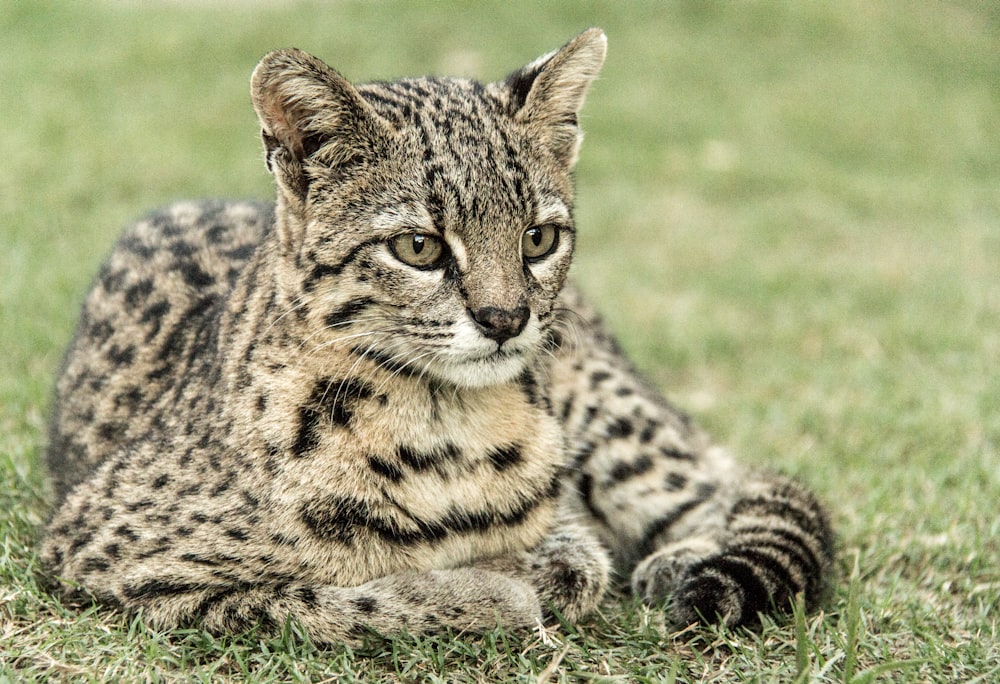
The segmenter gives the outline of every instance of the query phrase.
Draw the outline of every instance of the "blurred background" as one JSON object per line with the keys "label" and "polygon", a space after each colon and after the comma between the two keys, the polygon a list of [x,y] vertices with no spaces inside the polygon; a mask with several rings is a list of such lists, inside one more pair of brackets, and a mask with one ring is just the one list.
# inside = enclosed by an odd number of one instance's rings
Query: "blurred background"
{"label": "blurred background", "polygon": [[[797,473],[830,503],[841,534],[845,572],[857,557],[864,571],[865,610],[904,646],[917,627],[969,636],[996,628],[1000,525],[1000,125],[1000,4],[989,2],[544,2],[3,2],[0,11],[0,437],[3,522],[21,564],[31,558],[32,523],[44,515],[39,462],[48,392],[84,290],[122,225],[150,208],[181,197],[271,197],[249,95],[248,78],[259,57],[272,48],[295,46],[317,55],[352,79],[367,80],[428,73],[496,79],[596,24],[609,34],[609,59],[582,112],[586,138],[577,170],[579,246],[575,272],[644,372],[745,460]],[[979,643],[967,656],[974,662],[997,647]]]}

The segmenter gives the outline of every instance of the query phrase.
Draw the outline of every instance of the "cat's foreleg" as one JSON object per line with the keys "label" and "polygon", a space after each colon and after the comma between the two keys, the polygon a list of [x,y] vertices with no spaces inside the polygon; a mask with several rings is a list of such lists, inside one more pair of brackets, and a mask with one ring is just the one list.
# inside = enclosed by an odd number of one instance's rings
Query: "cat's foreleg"
{"label": "cat's foreleg", "polygon": [[465,567],[425,572],[404,572],[376,579],[355,587],[344,588],[300,582],[280,584],[206,586],[193,584],[182,592],[164,582],[149,582],[147,596],[134,596],[120,603],[129,610],[141,609],[145,620],[164,628],[195,625],[215,634],[240,633],[255,628],[264,633],[276,634],[290,619],[300,624],[314,642],[321,644],[356,643],[370,632],[388,635],[433,633],[448,629],[481,633],[502,624],[505,629],[533,628],[541,621],[543,614],[534,588],[523,580],[481,568]]}
{"label": "cat's foreleg", "polygon": [[610,561],[608,554],[591,529],[571,522],[560,521],[549,536],[532,550],[477,562],[475,567],[492,570],[525,581],[536,591],[546,623],[553,622],[556,613],[572,623],[594,609],[604,594],[608,585]]}

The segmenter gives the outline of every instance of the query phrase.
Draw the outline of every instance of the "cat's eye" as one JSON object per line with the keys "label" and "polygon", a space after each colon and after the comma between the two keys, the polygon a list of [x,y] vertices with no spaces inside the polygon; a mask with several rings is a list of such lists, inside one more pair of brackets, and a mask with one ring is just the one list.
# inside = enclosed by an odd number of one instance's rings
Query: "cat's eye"
{"label": "cat's eye", "polygon": [[559,227],[554,224],[542,224],[528,229],[522,235],[522,252],[527,260],[534,261],[543,258],[553,252],[558,245]]}
{"label": "cat's eye", "polygon": [[429,269],[436,268],[443,260],[445,252],[445,247],[441,239],[432,235],[414,232],[397,236],[389,241],[389,247],[396,258],[408,265],[422,269]]}

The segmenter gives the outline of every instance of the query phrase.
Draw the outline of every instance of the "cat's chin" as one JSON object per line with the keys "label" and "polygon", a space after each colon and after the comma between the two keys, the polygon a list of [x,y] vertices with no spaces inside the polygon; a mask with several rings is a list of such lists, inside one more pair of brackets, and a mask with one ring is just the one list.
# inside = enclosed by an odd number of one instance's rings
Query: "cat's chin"
{"label": "cat's chin", "polygon": [[428,372],[442,381],[460,387],[473,389],[503,384],[517,379],[524,371],[529,360],[525,354],[494,354],[483,358],[435,364],[428,368]]}

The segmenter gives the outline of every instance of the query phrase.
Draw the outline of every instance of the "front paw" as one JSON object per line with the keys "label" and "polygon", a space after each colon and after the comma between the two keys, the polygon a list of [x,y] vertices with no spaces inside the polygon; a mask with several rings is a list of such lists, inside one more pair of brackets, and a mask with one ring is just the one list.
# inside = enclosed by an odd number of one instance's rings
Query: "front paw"
{"label": "front paw", "polygon": [[543,603],[552,606],[567,620],[574,621],[595,609],[607,588],[610,568],[609,556],[601,544],[589,530],[580,526],[567,524],[559,528],[538,547],[531,552],[530,570],[531,582],[536,588]]}
{"label": "front paw", "polygon": [[556,611],[568,621],[574,621],[596,608],[608,585],[610,562],[607,552],[589,529],[575,524],[562,524],[536,547],[529,551],[476,562],[476,567],[510,575],[527,582],[533,587],[543,608],[545,623],[554,623]]}

